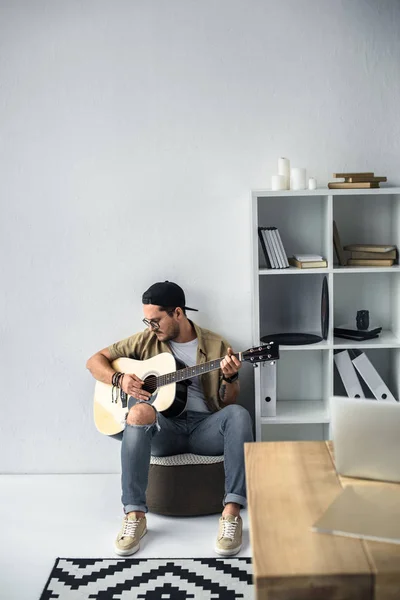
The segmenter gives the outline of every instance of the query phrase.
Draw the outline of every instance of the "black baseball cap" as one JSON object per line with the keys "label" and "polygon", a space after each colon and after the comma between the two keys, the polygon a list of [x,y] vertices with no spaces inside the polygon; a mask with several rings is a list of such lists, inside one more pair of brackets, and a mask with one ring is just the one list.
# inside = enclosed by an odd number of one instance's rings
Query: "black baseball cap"
{"label": "black baseball cap", "polygon": [[158,282],[149,287],[143,294],[142,299],[142,304],[149,304],[167,307],[180,307],[186,310],[197,311],[199,310],[185,306],[185,295],[183,289],[175,283],[167,281],[163,282]]}

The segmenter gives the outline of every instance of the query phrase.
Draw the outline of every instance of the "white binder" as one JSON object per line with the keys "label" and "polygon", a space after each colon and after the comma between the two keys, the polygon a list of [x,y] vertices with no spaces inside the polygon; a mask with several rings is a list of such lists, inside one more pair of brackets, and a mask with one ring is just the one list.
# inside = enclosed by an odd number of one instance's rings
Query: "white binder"
{"label": "white binder", "polygon": [[363,352],[351,361],[368,386],[377,400],[396,402],[396,400],[364,352]]}
{"label": "white binder", "polygon": [[276,360],[272,363],[263,362],[260,366],[261,371],[260,376],[261,383],[260,387],[261,399],[261,417],[272,417],[276,416],[276,368],[277,370]]}
{"label": "white binder", "polygon": [[349,398],[365,398],[361,385],[348,352],[347,349],[343,351],[335,354],[334,359],[335,363]]}

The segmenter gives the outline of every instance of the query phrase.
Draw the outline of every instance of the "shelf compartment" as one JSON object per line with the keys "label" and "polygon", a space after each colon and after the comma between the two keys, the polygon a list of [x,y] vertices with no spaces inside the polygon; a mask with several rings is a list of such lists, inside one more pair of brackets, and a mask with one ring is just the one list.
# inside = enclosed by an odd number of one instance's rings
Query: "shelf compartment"
{"label": "shelf compartment", "polygon": [[327,384],[329,377],[330,362],[332,354],[328,351],[320,350],[315,350],[311,352],[297,353],[282,351],[277,366],[277,378],[276,415],[272,417],[263,417],[262,423],[328,423],[328,401],[330,388]]}
{"label": "shelf compartment", "polygon": [[[280,277],[274,280],[271,286],[271,278],[259,276],[259,318],[260,328],[259,337],[285,332],[298,333],[307,333],[321,335],[321,295],[323,281],[325,274],[315,273],[305,277],[292,276]],[[309,347],[314,348],[317,344],[313,344]],[[308,348],[307,344],[302,348]],[[327,345],[324,340],[322,344]]]}
{"label": "shelf compartment", "polygon": [[[367,348],[365,353],[395,398],[400,401],[400,348]],[[335,366],[334,370],[333,385],[334,396],[347,396],[344,386],[339,373]],[[358,376],[360,381],[366,398],[374,398],[373,394],[364,381],[361,376]],[[357,348],[354,344],[351,348]]]}
{"label": "shelf compartment", "polygon": [[261,424],[291,424],[324,423],[329,423],[329,414],[325,403],[322,399],[318,400],[278,400],[276,406],[276,417],[261,417]]}
{"label": "shelf compartment", "polygon": [[[287,257],[296,254],[318,254],[329,260],[328,254],[331,246],[330,229],[328,225],[328,215],[330,211],[329,195],[305,195],[300,198],[294,195],[284,196],[277,194],[276,196],[258,197],[256,201],[256,220],[257,226],[266,227],[277,226]],[[258,264],[261,268],[267,265],[259,242],[258,244]],[[269,273],[286,272],[290,269],[267,269]],[[257,228],[253,234],[258,238]]]}
{"label": "shelf compartment", "polygon": [[[371,190],[366,194],[345,193],[338,195],[333,195],[333,218],[337,225],[342,246],[353,244],[393,244],[400,248],[400,195],[397,189],[389,189],[385,195],[380,191]],[[352,272],[354,267],[344,267],[348,272]],[[367,267],[356,267],[360,269],[370,269]],[[333,255],[336,261],[335,251]],[[347,253],[348,258],[351,253]]]}
{"label": "shelf compartment", "polygon": [[329,439],[329,424],[323,423],[298,423],[294,424],[290,423],[270,423],[261,425],[261,440],[264,441],[310,441],[309,440],[322,441]]}
{"label": "shelf compartment", "polygon": [[346,347],[361,345],[374,347],[386,344],[395,346],[399,343],[400,333],[399,307],[400,303],[400,271],[394,272],[358,272],[349,277],[340,273],[334,273],[333,278],[334,299],[333,297],[334,313],[333,327],[339,327],[345,324],[356,322],[356,315],[358,310],[369,310],[371,326],[381,326],[384,332],[376,339],[363,342],[358,342],[335,337],[334,344]]}

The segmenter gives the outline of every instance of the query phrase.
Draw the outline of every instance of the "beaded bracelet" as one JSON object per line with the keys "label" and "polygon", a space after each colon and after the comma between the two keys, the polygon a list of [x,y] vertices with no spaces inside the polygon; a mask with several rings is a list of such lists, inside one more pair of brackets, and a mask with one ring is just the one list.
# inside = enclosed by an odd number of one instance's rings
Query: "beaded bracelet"
{"label": "beaded bracelet", "polygon": [[118,389],[122,389],[122,383],[124,375],[124,373],[120,372],[115,372],[112,377],[112,401],[113,403],[117,403],[120,394]]}

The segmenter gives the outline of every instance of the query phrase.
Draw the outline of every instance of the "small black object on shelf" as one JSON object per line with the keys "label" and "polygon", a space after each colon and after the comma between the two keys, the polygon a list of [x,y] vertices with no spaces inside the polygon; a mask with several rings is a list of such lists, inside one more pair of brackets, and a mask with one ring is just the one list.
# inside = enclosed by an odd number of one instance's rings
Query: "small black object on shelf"
{"label": "small black object on shelf", "polygon": [[358,312],[357,310],[356,321],[357,329],[363,331],[364,331],[368,330],[369,326],[369,311],[367,310],[359,310]]}

